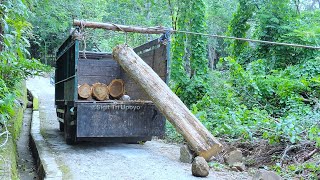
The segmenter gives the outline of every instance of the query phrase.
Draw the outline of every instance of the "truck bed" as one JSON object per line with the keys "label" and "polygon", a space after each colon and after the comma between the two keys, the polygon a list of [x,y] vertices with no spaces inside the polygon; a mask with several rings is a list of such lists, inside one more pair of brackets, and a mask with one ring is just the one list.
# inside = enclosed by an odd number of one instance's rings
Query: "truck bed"
{"label": "truck bed", "polygon": [[[165,127],[165,118],[158,110],[144,91],[121,67],[113,58],[111,53],[103,52],[84,52],[80,51],[80,41],[70,36],[62,45],[58,50],[57,55],[55,77],[55,103],[57,111],[58,120],[60,121],[60,130],[65,131],[65,138],[68,144],[81,140],[105,139],[106,140],[127,141],[131,142],[141,140],[143,141],[150,140],[152,136],[164,137]],[[168,71],[170,43],[163,44],[157,39],[140,46],[134,49],[139,56],[166,82],[168,75]],[[99,101],[92,98],[82,99],[78,97],[78,86],[86,83],[90,85],[97,83],[109,84],[114,79],[122,79],[124,82],[125,94],[130,96],[130,101],[111,100]]]}

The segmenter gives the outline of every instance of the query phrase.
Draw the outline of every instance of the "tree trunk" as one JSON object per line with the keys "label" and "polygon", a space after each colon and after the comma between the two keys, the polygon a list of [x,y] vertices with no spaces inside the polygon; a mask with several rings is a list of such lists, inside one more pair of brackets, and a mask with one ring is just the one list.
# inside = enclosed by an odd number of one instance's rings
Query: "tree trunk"
{"label": "tree trunk", "polygon": [[119,45],[113,49],[113,57],[132,78],[142,87],[152,100],[156,106],[183,136],[193,149],[198,155],[204,157],[207,161],[213,156],[218,154],[222,149],[222,145],[218,141],[204,126],[189,110],[183,103],[171,90],[165,83],[132,49],[125,45]]}
{"label": "tree trunk", "polygon": [[115,79],[113,80],[112,80],[108,87],[109,88],[109,92],[110,96],[116,99],[117,99],[121,98],[124,94],[125,89],[124,88],[124,84],[123,80],[119,79]]}
{"label": "tree trunk", "polygon": [[106,84],[100,83],[96,83],[92,85],[92,94],[95,99],[101,101],[109,99],[109,93],[108,86]]}
{"label": "tree trunk", "polygon": [[214,63],[215,61],[214,57],[215,59],[215,52],[214,47],[212,47],[209,43],[208,48],[208,53],[209,67],[212,71],[213,70],[215,69]]}
{"label": "tree trunk", "polygon": [[78,87],[78,94],[80,98],[86,99],[90,97],[91,97],[92,93],[92,88],[91,90],[90,84],[89,86],[86,82],[85,84],[83,84]]}
{"label": "tree trunk", "polygon": [[[3,29],[3,25],[2,20],[4,17],[3,13],[5,12],[3,12],[4,10],[0,8],[0,21],[1,19],[0,26],[0,53],[3,49],[3,44],[2,46],[3,42],[3,36],[4,34]],[[2,4],[2,0],[0,0],[0,4]]]}

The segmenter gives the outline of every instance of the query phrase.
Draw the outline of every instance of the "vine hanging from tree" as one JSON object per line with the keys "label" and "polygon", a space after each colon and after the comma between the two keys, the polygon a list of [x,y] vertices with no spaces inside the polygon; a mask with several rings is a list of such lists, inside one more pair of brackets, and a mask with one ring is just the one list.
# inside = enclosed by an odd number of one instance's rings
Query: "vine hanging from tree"
{"label": "vine hanging from tree", "polygon": [[[175,91],[184,102],[189,106],[195,103],[199,100],[206,94],[208,87],[206,83],[206,79],[208,71],[207,48],[207,41],[206,37],[197,35],[190,35],[190,36],[180,33],[182,34],[176,34],[173,40],[173,48],[172,52],[173,56],[172,60],[171,69],[172,69],[171,76],[174,86]],[[179,7],[178,9],[176,26],[177,30],[185,30],[195,32],[206,32],[207,28],[206,23],[206,7],[203,0],[198,0],[188,1],[184,0],[179,2]]]}

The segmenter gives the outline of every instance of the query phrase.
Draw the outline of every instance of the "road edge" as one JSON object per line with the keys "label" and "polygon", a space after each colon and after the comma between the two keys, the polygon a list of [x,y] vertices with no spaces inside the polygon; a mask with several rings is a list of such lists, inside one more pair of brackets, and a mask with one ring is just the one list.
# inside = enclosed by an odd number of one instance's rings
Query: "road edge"
{"label": "road edge", "polygon": [[58,166],[53,155],[49,150],[48,146],[47,146],[44,138],[41,134],[40,127],[41,129],[40,123],[38,97],[32,90],[30,90],[33,97],[33,108],[31,124],[30,137],[30,144],[31,150],[33,155],[36,160],[37,173],[39,177],[39,179],[53,179],[62,180],[63,175]]}

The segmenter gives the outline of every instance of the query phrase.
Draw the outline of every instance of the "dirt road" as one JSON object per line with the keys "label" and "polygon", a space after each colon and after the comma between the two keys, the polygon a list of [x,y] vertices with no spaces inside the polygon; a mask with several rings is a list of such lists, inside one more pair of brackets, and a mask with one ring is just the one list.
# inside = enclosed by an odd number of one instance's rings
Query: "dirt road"
{"label": "dirt road", "polygon": [[[86,180],[91,179],[97,180],[116,179],[155,179],[159,180],[164,179],[202,179],[191,176],[191,165],[179,162],[179,146],[164,143],[160,141],[154,141],[148,142],[143,145],[135,144],[114,144],[86,142],[72,146],[68,145],[64,142],[63,135],[58,129],[59,126],[55,112],[54,101],[54,86],[50,84],[50,78],[36,77],[27,81],[27,88],[37,93],[39,100],[39,107],[41,123],[41,132],[47,143],[46,143],[63,173],[63,178],[66,179]],[[247,173],[229,172],[217,172],[211,171],[210,176],[206,179],[248,179]]]}

